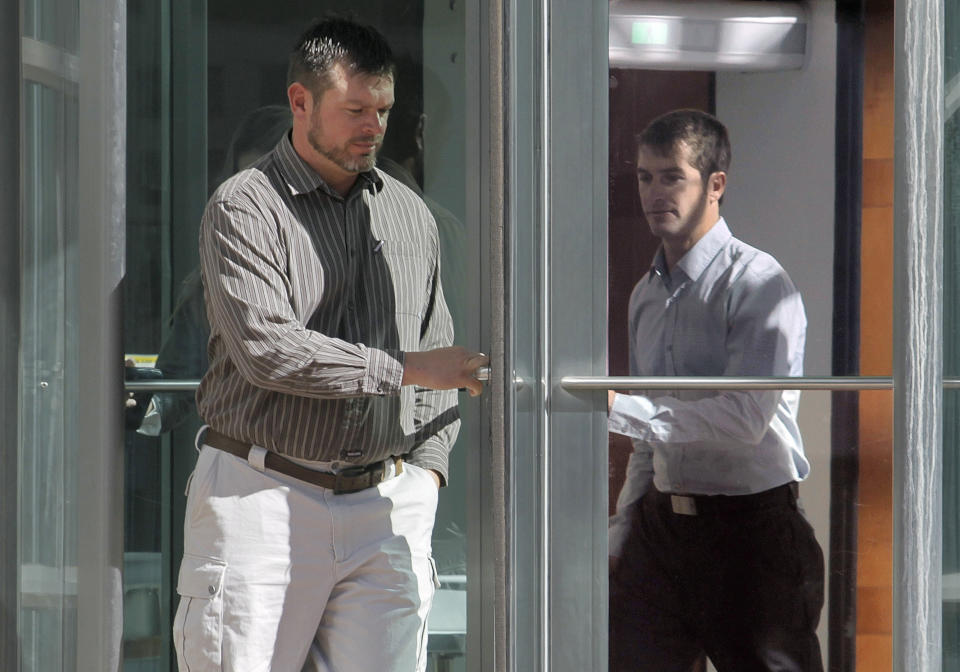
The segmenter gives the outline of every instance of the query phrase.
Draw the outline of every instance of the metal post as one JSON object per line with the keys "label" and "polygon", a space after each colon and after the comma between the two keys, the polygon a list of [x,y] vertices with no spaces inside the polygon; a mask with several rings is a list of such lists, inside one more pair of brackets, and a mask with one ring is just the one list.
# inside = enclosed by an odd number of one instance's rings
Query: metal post
{"label": "metal post", "polygon": [[84,381],[84,393],[77,401],[77,479],[84,487],[78,500],[78,603],[77,670],[120,671],[122,630],[123,470],[122,402],[124,397],[120,335],[120,283],[124,272],[125,214],[126,17],[124,0],[79,0],[79,49],[80,59],[79,108],[80,205],[79,220],[77,289],[84,298],[84,309],[78,311],[78,348],[83,354],[78,367],[78,379]]}
{"label": "metal post", "polygon": [[[21,65],[19,0],[1,0],[0,5],[0,85],[7,93],[0,98],[0,204],[1,218],[8,224],[0,229],[0,324],[6,325],[0,344],[0,380],[17,381],[19,377],[18,363],[20,323],[20,186],[21,134],[20,113],[22,82],[20,72]],[[16,384],[5,384],[0,391],[0,444],[6,448],[0,451],[0,539],[6,540],[0,546],[0,669],[15,670],[19,660],[18,637],[17,527],[19,522],[17,481],[18,477],[18,397]]]}
{"label": "metal post", "polygon": [[894,305],[897,311],[894,336],[894,640],[894,671],[899,672],[932,672],[941,668],[942,650],[942,358],[943,351],[942,316],[943,281],[942,272],[943,86],[943,0],[907,0],[895,3],[895,88],[896,92],[895,143]]}

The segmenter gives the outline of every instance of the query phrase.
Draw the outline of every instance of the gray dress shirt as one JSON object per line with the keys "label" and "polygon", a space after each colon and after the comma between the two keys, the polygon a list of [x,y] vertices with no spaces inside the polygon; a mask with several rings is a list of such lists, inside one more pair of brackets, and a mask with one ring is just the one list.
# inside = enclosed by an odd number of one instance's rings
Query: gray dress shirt
{"label": "gray dress shirt", "polygon": [[[801,376],[807,322],[800,294],[775,258],[734,238],[722,218],[669,272],[660,252],[653,267],[634,289],[629,307],[631,376]],[[609,430],[633,437],[634,449],[618,510],[640,497],[652,481],[660,492],[739,495],[758,492],[807,477],[809,469],[797,423],[799,391],[677,391],[618,396],[610,414]]]}
{"label": "gray dress shirt", "polygon": [[403,454],[410,462],[446,475],[448,454],[459,429],[456,391],[436,391],[400,385],[405,353],[451,345],[454,332],[439,280],[439,243],[435,221],[421,199],[396,180],[376,169],[361,174],[346,198],[334,191],[297,155],[288,137],[284,137],[273,151],[220,186],[207,204],[200,229],[200,258],[211,335],[208,348],[210,365],[196,394],[202,419],[223,434],[300,460],[364,464]]}

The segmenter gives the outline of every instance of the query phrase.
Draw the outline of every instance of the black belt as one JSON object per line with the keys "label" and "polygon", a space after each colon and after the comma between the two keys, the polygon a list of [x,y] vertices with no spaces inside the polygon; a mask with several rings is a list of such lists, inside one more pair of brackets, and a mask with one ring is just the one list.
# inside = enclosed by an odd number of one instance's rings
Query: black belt
{"label": "black belt", "polygon": [[[264,467],[321,487],[333,490],[335,494],[345,494],[359,491],[375,486],[402,471],[402,460],[398,457],[392,457],[387,460],[363,466],[350,467],[336,473],[318,471],[303,466],[271,451],[266,451],[264,458]],[[207,429],[203,439],[203,443],[217,449],[247,460],[253,444],[238,441],[212,429]],[[387,467],[391,461],[396,466],[394,474],[390,474]]]}
{"label": "black belt", "polygon": [[770,508],[781,505],[793,506],[798,496],[798,486],[796,481],[761,492],[747,495],[696,495],[665,493],[652,489],[653,496],[664,505],[669,505],[674,513],[682,515],[705,515],[731,513]]}

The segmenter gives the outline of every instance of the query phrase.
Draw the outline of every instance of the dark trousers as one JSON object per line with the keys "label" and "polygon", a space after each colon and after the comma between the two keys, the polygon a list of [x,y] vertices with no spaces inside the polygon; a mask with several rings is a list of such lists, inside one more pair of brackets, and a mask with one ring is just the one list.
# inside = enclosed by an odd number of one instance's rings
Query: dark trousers
{"label": "dark trousers", "polygon": [[815,632],[823,602],[824,568],[822,552],[790,486],[783,486],[760,496],[705,498],[696,515],[675,514],[670,496],[651,490],[634,507],[631,532],[610,580],[610,672],[690,672],[705,653],[720,672],[823,672],[820,649]]}

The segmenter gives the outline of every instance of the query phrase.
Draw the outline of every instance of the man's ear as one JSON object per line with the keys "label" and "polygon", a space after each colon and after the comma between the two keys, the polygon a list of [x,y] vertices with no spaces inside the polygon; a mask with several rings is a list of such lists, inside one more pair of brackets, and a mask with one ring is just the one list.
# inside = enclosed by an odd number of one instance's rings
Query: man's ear
{"label": "man's ear", "polygon": [[287,93],[291,111],[295,119],[309,117],[312,111],[313,101],[312,94],[305,86],[298,82],[294,82],[288,88]]}
{"label": "man's ear", "polygon": [[719,202],[725,191],[727,177],[725,172],[721,171],[713,172],[708,179],[708,187],[709,197],[712,202]]}

